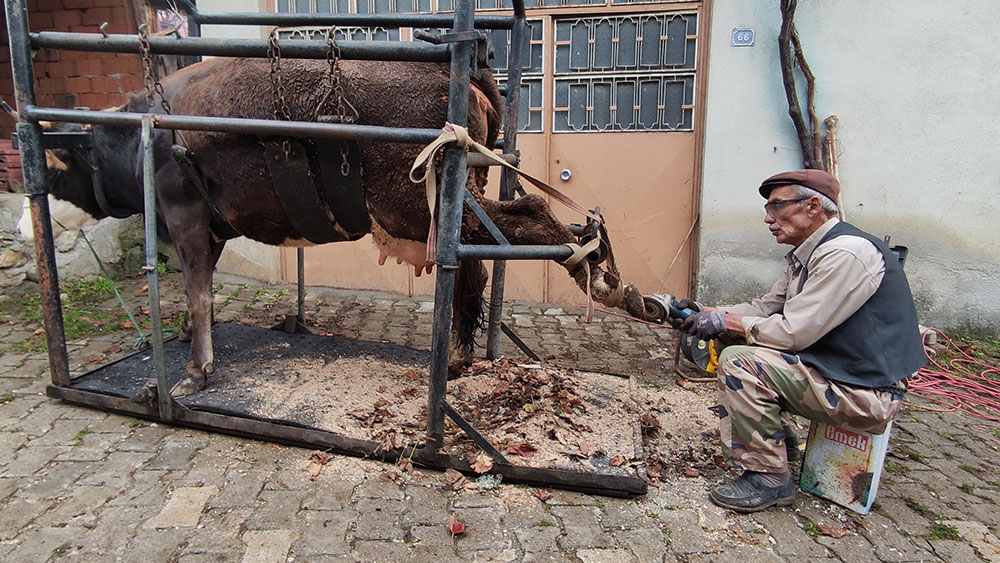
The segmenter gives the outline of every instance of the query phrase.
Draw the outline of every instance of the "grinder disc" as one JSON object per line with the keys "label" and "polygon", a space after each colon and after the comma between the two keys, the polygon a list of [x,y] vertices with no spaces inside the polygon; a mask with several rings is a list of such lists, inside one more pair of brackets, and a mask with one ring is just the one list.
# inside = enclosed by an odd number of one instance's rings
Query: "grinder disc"
{"label": "grinder disc", "polygon": [[712,362],[712,345],[710,341],[706,341],[687,333],[681,333],[680,338],[681,349],[683,356],[704,371],[714,373],[715,368],[714,362]]}

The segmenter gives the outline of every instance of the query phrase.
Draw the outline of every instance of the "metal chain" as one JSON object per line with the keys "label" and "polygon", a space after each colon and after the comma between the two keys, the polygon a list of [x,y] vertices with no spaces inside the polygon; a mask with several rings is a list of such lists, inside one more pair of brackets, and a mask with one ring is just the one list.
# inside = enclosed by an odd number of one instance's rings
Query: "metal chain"
{"label": "metal chain", "polygon": [[272,93],[273,109],[273,114],[275,119],[284,120],[290,120],[290,111],[285,96],[284,88],[281,78],[281,57],[280,46],[278,40],[278,31],[275,27],[269,36],[267,53],[270,64],[270,73]]}
{"label": "metal chain", "polygon": [[[328,47],[327,58],[329,69],[328,75],[329,93],[333,93],[336,97],[336,111],[339,118],[339,123],[343,124],[355,122],[358,116],[356,109],[350,105],[353,114],[349,121],[347,115],[349,103],[345,100],[342,73],[338,63],[341,59],[341,50],[335,39],[335,27],[331,26],[326,30],[326,39]],[[350,172],[350,164],[348,160],[348,145],[345,141],[341,146],[340,152],[342,157],[341,174],[346,177]]]}
{"label": "metal chain", "polygon": [[139,38],[143,70],[143,79],[146,89],[145,100],[150,110],[155,106],[154,92],[160,96],[160,105],[167,114],[171,113],[170,105],[165,97],[163,87],[156,75],[149,41],[148,28],[148,24],[142,24],[139,28]]}
{"label": "metal chain", "polygon": [[[280,46],[278,40],[278,29],[273,28],[269,37],[267,53],[270,64],[270,73],[272,94],[273,112],[275,120],[290,120],[290,111],[285,96],[284,88],[281,78],[281,57]],[[291,152],[291,144],[290,140],[286,138],[282,143],[283,152],[287,161]]]}

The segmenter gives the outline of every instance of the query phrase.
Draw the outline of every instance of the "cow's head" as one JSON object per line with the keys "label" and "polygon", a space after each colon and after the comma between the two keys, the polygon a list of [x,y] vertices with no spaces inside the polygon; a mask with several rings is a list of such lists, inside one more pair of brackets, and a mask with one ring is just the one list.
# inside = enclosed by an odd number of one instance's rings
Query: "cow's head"
{"label": "cow's head", "polygon": [[[49,205],[52,218],[54,237],[64,230],[77,230],[108,215],[102,211],[95,194],[93,183],[93,167],[89,161],[87,149],[83,147],[45,149],[46,165],[46,179],[50,192]],[[18,223],[18,229],[24,238],[30,241],[33,237],[30,210],[26,202],[24,212]],[[76,124],[61,124],[57,125],[42,122],[43,131],[84,131],[83,127]]]}

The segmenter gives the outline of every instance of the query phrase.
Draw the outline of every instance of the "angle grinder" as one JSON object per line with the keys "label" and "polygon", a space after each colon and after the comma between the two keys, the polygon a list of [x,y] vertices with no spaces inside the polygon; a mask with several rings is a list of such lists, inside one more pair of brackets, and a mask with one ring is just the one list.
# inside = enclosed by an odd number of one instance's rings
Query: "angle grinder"
{"label": "angle grinder", "polygon": [[[676,299],[669,294],[648,294],[643,296],[644,312],[647,321],[670,325],[676,327],[697,311],[689,308],[683,308]],[[707,341],[683,332],[680,336],[680,349],[684,357],[704,371],[711,373],[715,373],[718,363],[718,344],[714,341]]]}

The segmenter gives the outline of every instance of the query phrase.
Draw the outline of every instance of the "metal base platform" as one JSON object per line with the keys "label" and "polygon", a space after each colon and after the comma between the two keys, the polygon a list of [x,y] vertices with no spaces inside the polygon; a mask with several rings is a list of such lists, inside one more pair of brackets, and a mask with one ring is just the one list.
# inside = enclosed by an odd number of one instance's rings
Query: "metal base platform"
{"label": "metal base platform", "polygon": [[[173,402],[172,420],[163,420],[154,400],[146,403],[129,400],[141,394],[154,377],[152,350],[144,350],[75,378],[69,387],[51,385],[46,389],[49,395],[72,403],[173,424],[293,445],[394,462],[409,457],[416,465],[439,470],[450,468],[475,476],[465,456],[450,455],[424,447],[387,448],[385,443],[347,435],[340,428],[325,428],[314,413],[305,409],[285,412],[278,418],[268,418],[253,414],[262,412],[260,391],[251,388],[254,381],[266,381],[271,388],[291,388],[312,375],[294,367],[297,362],[372,357],[386,363],[423,369],[429,362],[429,353],[393,344],[352,340],[342,337],[287,333],[261,328],[228,323],[213,325],[216,370],[210,377],[209,387],[198,393]],[[544,468],[496,463],[490,473],[503,475],[504,480],[613,496],[627,497],[646,494],[647,482],[642,468],[612,467],[599,457],[588,460],[595,471],[583,471],[561,468]],[[187,361],[189,344],[174,338],[164,343],[166,371],[170,385],[178,381]],[[644,459],[637,420],[633,426],[634,459]],[[332,402],[339,397],[325,397]]]}

